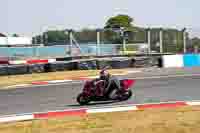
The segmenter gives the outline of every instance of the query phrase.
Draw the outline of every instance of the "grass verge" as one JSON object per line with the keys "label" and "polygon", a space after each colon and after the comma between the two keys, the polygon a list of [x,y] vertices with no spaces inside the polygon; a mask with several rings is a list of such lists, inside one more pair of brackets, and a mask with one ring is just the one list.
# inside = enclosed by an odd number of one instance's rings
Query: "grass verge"
{"label": "grass verge", "polygon": [[37,120],[26,122],[21,122],[5,124],[0,124],[0,133],[192,133],[200,133],[200,106],[194,107],[184,107],[173,109],[150,109],[141,111],[121,112],[110,113],[92,114],[87,116],[81,117],[70,117],[59,119]]}
{"label": "grass verge", "polygon": [[[33,74],[21,75],[3,76],[0,77],[0,88],[5,87],[13,85],[22,84],[30,83],[36,81],[42,81],[55,80],[72,79],[78,77],[90,76],[94,76],[98,75],[99,70],[85,70],[81,71],[63,71],[59,72],[41,73]],[[123,72],[127,69],[117,69],[115,70],[108,70],[113,74],[118,74],[125,73]]]}

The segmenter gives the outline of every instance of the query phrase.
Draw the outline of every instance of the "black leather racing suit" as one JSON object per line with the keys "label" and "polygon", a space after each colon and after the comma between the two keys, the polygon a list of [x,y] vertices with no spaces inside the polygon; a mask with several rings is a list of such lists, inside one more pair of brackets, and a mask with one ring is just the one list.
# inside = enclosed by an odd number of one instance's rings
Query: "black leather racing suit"
{"label": "black leather racing suit", "polygon": [[109,74],[108,76],[104,77],[100,77],[96,79],[92,80],[95,82],[99,81],[100,80],[104,80],[105,82],[105,87],[103,91],[102,89],[103,93],[102,91],[103,95],[104,95],[108,93],[111,88],[117,89],[120,90],[121,89],[120,82],[118,78],[114,76]]}

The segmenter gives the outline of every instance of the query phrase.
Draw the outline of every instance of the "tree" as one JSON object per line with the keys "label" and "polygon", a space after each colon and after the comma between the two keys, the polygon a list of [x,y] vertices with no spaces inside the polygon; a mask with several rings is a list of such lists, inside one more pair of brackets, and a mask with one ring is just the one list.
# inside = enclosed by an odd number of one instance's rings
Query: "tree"
{"label": "tree", "polygon": [[199,53],[200,43],[200,38],[196,37],[193,38],[189,39],[189,41],[187,42],[189,42],[187,46],[187,51],[192,52],[194,52],[196,47],[197,48]]}
{"label": "tree", "polygon": [[33,36],[33,40],[37,40],[35,42],[38,44],[42,43],[46,45],[62,45],[66,44],[67,41],[68,43],[69,38],[64,31],[52,30],[50,31],[48,31],[42,34],[43,35],[38,35],[34,37]]}
{"label": "tree", "polygon": [[101,36],[104,41],[105,42],[111,44],[121,44],[122,43],[122,39],[120,37],[119,33],[117,33],[113,31],[109,31],[111,30],[103,32]]}
{"label": "tree", "polygon": [[41,44],[42,43],[41,38],[41,36],[39,35],[36,36],[32,38],[32,43],[35,44]]}
{"label": "tree", "polygon": [[146,43],[147,41],[147,32],[145,28],[139,27],[134,27],[134,31],[137,31],[135,32],[130,32],[129,35],[129,43]]}
{"label": "tree", "polygon": [[[133,38],[134,40],[133,35],[136,30],[136,27],[133,26],[133,18],[129,17],[131,16],[125,15],[119,14],[119,15],[109,18],[105,25],[104,29],[110,29],[115,31],[109,31],[105,32],[105,38],[109,41],[113,43],[117,43],[119,44],[120,42],[120,45],[123,41],[122,37],[125,37],[126,36],[128,42],[132,42]],[[120,30],[122,27],[123,29],[123,34],[120,34],[120,32],[114,32]]]}
{"label": "tree", "polygon": [[108,20],[106,23],[105,28],[118,28],[123,27],[127,29],[132,29],[133,27],[133,23],[132,25],[133,20],[134,19],[127,15],[120,15],[122,14],[112,17],[109,19]]}
{"label": "tree", "polygon": [[15,33],[15,34],[12,35],[12,37],[19,37],[19,35]]}
{"label": "tree", "polygon": [[200,46],[200,38],[196,37],[195,37],[191,39],[191,44],[193,47],[196,46]]}
{"label": "tree", "polygon": [[96,43],[97,35],[97,34],[96,30],[90,29],[85,28],[85,29],[82,30],[74,33],[75,38],[79,41],[77,42],[84,43]]}
{"label": "tree", "polygon": [[[48,42],[50,43],[61,42],[66,42],[68,39],[68,35],[65,35],[67,34],[63,31],[61,31],[55,30],[57,31],[51,30],[53,31],[47,31],[47,32],[43,34],[43,38],[46,38]],[[46,37],[45,36],[46,34]]]}
{"label": "tree", "polygon": [[163,44],[164,52],[175,52],[173,53],[182,52],[183,50],[183,32],[176,29],[164,29],[163,32]]}

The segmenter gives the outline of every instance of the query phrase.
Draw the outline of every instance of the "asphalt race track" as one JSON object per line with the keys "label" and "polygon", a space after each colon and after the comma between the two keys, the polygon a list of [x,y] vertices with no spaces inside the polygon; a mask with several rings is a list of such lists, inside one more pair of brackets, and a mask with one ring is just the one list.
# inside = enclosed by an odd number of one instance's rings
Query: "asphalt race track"
{"label": "asphalt race track", "polygon": [[[79,106],[76,102],[76,97],[80,91],[81,87],[84,84],[80,83],[65,84],[45,86],[37,86],[26,88],[21,88],[10,90],[0,90],[0,115],[8,115],[21,113],[40,112],[52,110],[59,110],[77,108],[84,108],[83,106]],[[180,100],[200,100],[200,76],[191,76],[189,77],[178,77],[166,78],[146,79],[142,79],[136,80],[136,83],[133,89],[136,96],[127,101],[116,103],[93,103],[87,107],[94,107],[115,105],[132,104],[137,104],[151,102],[179,101]],[[131,75],[128,76],[131,77]]]}

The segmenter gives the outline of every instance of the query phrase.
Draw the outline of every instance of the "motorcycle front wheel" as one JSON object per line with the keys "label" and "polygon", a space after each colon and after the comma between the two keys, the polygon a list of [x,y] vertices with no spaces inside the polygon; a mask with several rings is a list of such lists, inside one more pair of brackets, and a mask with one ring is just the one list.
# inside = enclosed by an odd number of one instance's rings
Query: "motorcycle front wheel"
{"label": "motorcycle front wheel", "polygon": [[80,93],[77,97],[77,102],[81,105],[86,105],[90,102],[90,98],[84,94],[82,93]]}
{"label": "motorcycle front wheel", "polygon": [[123,100],[124,101],[129,99],[133,94],[131,90],[128,90],[128,91],[120,95],[120,100]]}

